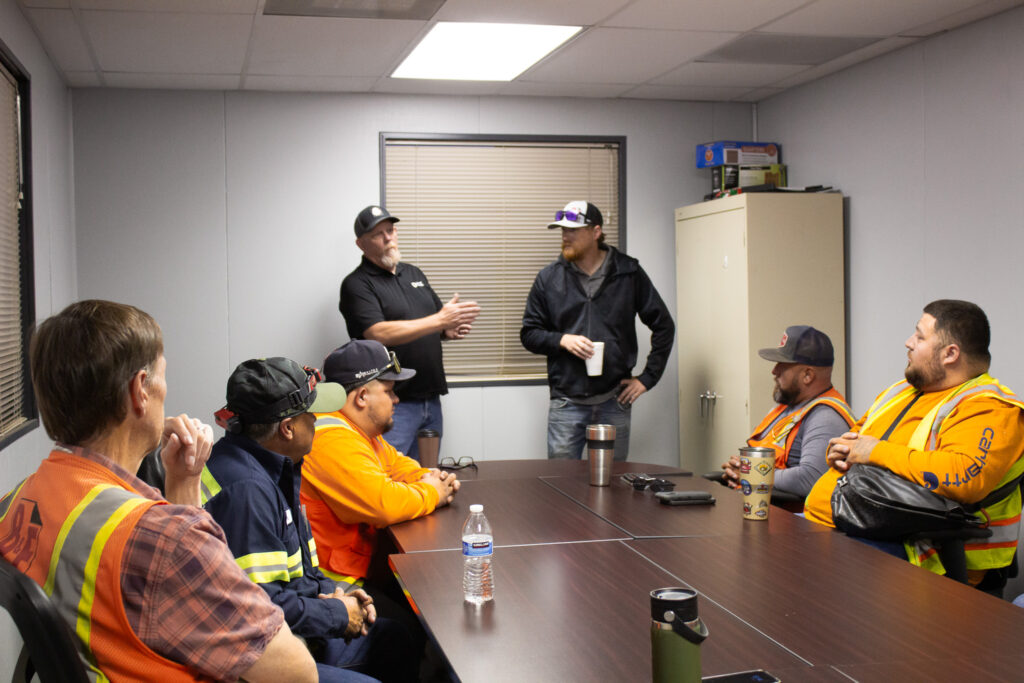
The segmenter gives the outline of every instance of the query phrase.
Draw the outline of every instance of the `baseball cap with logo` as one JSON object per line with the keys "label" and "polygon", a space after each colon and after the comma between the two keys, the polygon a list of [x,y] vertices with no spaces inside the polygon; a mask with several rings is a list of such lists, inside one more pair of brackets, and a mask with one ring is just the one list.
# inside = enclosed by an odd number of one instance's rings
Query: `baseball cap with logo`
{"label": "baseball cap with logo", "polygon": [[548,225],[548,229],[561,228],[580,228],[588,226],[603,225],[603,217],[599,209],[591,203],[580,200],[568,202],[564,209],[555,213],[555,222]]}
{"label": "baseball cap with logo", "polygon": [[216,414],[218,424],[230,431],[237,431],[234,427],[240,423],[253,424],[268,424],[307,412],[333,412],[341,409],[345,404],[346,392],[340,384],[318,381],[323,378],[318,370],[301,366],[294,361],[280,356],[263,359],[251,359],[240,364],[229,378],[227,385],[226,406]]}
{"label": "baseball cap with logo", "polygon": [[804,325],[788,326],[777,347],[761,349],[757,352],[761,358],[775,362],[796,363],[820,367],[831,367],[834,363],[834,353],[833,346],[828,336],[822,332],[810,326]]}
{"label": "baseball cap with logo", "polygon": [[340,384],[350,390],[376,379],[392,381],[405,381],[416,375],[415,369],[402,368],[394,352],[389,352],[385,346],[379,342],[371,340],[352,340],[331,352],[324,361],[324,373],[328,380]]}
{"label": "baseball cap with logo", "polygon": [[383,207],[376,205],[370,205],[360,211],[355,220],[354,225],[355,236],[358,238],[371,231],[381,222],[387,220],[397,223],[400,219],[392,215]]}

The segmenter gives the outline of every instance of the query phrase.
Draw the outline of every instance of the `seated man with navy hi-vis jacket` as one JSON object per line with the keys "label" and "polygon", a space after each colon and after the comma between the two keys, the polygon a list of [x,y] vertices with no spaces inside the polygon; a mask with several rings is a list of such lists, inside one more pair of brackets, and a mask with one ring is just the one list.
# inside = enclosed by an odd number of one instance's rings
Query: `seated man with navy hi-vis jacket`
{"label": "seated man with navy hi-vis jacket", "polygon": [[335,383],[318,383],[319,371],[303,367],[288,358],[251,359],[238,366],[227,382],[227,406],[217,413],[218,423],[228,432],[214,447],[203,476],[203,503],[224,530],[236,561],[254,583],[260,586],[281,609],[292,631],[305,639],[317,662],[321,681],[365,682],[370,680],[397,681],[415,680],[418,663],[410,636],[403,625],[376,616],[372,598],[362,590],[334,582],[320,571],[316,546],[299,497],[301,465],[313,442],[315,411],[333,411],[345,404],[345,388]]}

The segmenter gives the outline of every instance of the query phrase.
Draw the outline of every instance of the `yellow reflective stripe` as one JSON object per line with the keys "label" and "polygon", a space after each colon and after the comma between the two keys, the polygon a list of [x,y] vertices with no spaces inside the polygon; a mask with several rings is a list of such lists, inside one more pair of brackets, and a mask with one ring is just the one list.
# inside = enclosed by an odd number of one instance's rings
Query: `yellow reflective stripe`
{"label": "yellow reflective stripe", "polygon": [[86,508],[102,491],[113,488],[112,484],[98,484],[91,489],[75,507],[63,524],[55,541],[46,581],[43,587],[44,591],[48,596],[52,596],[58,562],[61,552],[71,528]]}
{"label": "yellow reflective stripe", "polygon": [[295,578],[303,576],[302,560],[301,547],[294,554],[288,557],[288,569],[290,578]]}
{"label": "yellow reflective stripe", "polygon": [[319,566],[318,559],[318,555],[316,545],[314,540],[311,535],[308,541],[308,546],[311,558],[311,563],[313,567]]}
{"label": "yellow reflective stripe", "polygon": [[221,492],[221,487],[212,474],[207,466],[205,465],[201,475],[200,484],[201,504],[205,505],[208,501]]}
{"label": "yellow reflective stripe", "polygon": [[15,499],[22,488],[27,481],[27,478],[21,482],[11,491],[6,494],[0,501],[0,523],[4,520],[9,511],[11,502]]}
{"label": "yellow reflective stripe", "polygon": [[354,431],[350,425],[344,420],[329,414],[322,415],[317,415],[314,426],[315,432],[318,432],[324,429],[338,428],[339,427],[349,429],[350,431]]}
{"label": "yellow reflective stripe", "polygon": [[364,579],[357,577],[339,574],[331,571],[325,568],[321,568],[322,573],[336,582],[344,583],[350,586],[362,587],[364,584]]}
{"label": "yellow reflective stripe", "polygon": [[91,635],[91,611],[95,598],[95,592],[98,569],[104,547],[109,538],[119,524],[133,511],[140,506],[146,505],[150,502],[143,498],[132,498],[121,504],[99,530],[94,541],[87,561],[84,568],[84,576],[85,580],[79,605],[76,632],[87,648],[91,651],[90,641]]}
{"label": "yellow reflective stripe", "polygon": [[274,551],[249,554],[235,559],[236,563],[249,577],[253,582],[258,584],[282,581],[286,582],[304,575],[300,550],[289,557],[285,551]]}
{"label": "yellow reflective stripe", "polygon": [[918,425],[907,445],[913,450],[924,450],[928,444],[929,438],[933,433],[938,431],[939,426],[936,422],[936,418],[943,407],[951,403],[954,398],[973,388],[994,381],[987,373],[983,374],[958,386],[951,394],[931,409]]}
{"label": "yellow reflective stripe", "polygon": [[[874,423],[880,416],[892,408],[894,405],[907,396],[916,392],[916,389],[904,382],[898,382],[890,387],[885,393],[881,395],[869,409],[867,417],[861,428],[861,433],[866,432],[870,425]],[[905,388],[899,389],[901,385]]]}

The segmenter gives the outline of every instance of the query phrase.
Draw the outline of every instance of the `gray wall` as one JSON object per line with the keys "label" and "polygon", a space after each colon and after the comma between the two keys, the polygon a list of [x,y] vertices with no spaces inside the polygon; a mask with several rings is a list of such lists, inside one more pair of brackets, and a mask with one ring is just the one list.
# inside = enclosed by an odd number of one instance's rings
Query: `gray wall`
{"label": "gray wall", "polygon": [[[35,301],[37,315],[41,319],[62,308],[76,298],[76,263],[74,253],[74,222],[72,212],[71,139],[71,110],[69,93],[13,0],[0,0],[0,38],[30,75],[32,96],[32,164],[33,168]],[[0,451],[0,496],[33,472],[49,451],[51,444],[42,429],[36,429]],[[8,680],[20,649],[20,640],[8,615],[0,609],[0,680]]]}
{"label": "gray wall", "polygon": [[763,102],[757,107],[760,139],[781,141],[792,185],[831,184],[848,196],[850,393],[854,409],[861,413],[885,386],[901,378],[906,361],[902,344],[911,332],[924,304],[936,298],[960,298],[976,302],[988,312],[993,333],[993,374],[1019,392],[1024,391],[1024,358],[1019,349],[1024,334],[1024,318],[1020,314],[1020,262],[1024,247],[1024,134],[1020,113],[1024,108],[1024,9],[1017,9],[901,50]]}
{"label": "gray wall", "polygon": [[[627,215],[629,252],[638,257],[674,311],[673,208],[701,199],[710,181],[693,167],[694,144],[709,139],[750,135],[749,105],[549,99],[76,90],[73,97],[79,284],[81,296],[124,300],[151,312],[164,327],[169,368],[169,411],[188,411],[207,420],[222,403],[224,381],[234,365],[252,356],[285,355],[314,365],[347,337],[337,306],[339,280],[359,263],[351,227],[353,216],[379,195],[378,136],[379,131],[526,134],[595,134],[627,136]],[[454,388],[444,402],[447,422],[442,454],[486,459],[545,457],[546,387]],[[677,463],[676,365],[674,352],[662,382],[634,408],[632,459]],[[642,357],[649,347],[649,332],[641,326]]]}

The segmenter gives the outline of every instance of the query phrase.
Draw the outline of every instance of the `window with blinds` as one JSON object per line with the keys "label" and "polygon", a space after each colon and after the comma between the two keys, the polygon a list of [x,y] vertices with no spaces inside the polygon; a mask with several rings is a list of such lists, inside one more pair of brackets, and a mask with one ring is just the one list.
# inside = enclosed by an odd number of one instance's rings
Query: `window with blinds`
{"label": "window with blinds", "polygon": [[31,224],[28,197],[28,79],[23,70],[4,45],[0,42],[0,449],[37,424],[36,415],[28,369],[27,342],[34,316],[31,258]]}
{"label": "window with blinds", "polygon": [[476,300],[483,309],[468,338],[444,344],[445,371],[451,383],[508,382],[518,380],[535,382],[546,378],[546,359],[523,349],[519,336],[526,297],[538,271],[560,255],[561,231],[547,229],[556,212],[572,200],[588,200],[602,210],[606,243],[618,246],[624,242],[623,211],[625,138],[506,138],[405,136],[382,133],[382,196],[385,207],[402,220],[398,225],[402,260],[417,265],[426,273],[435,292],[445,302],[458,292],[461,300]]}

